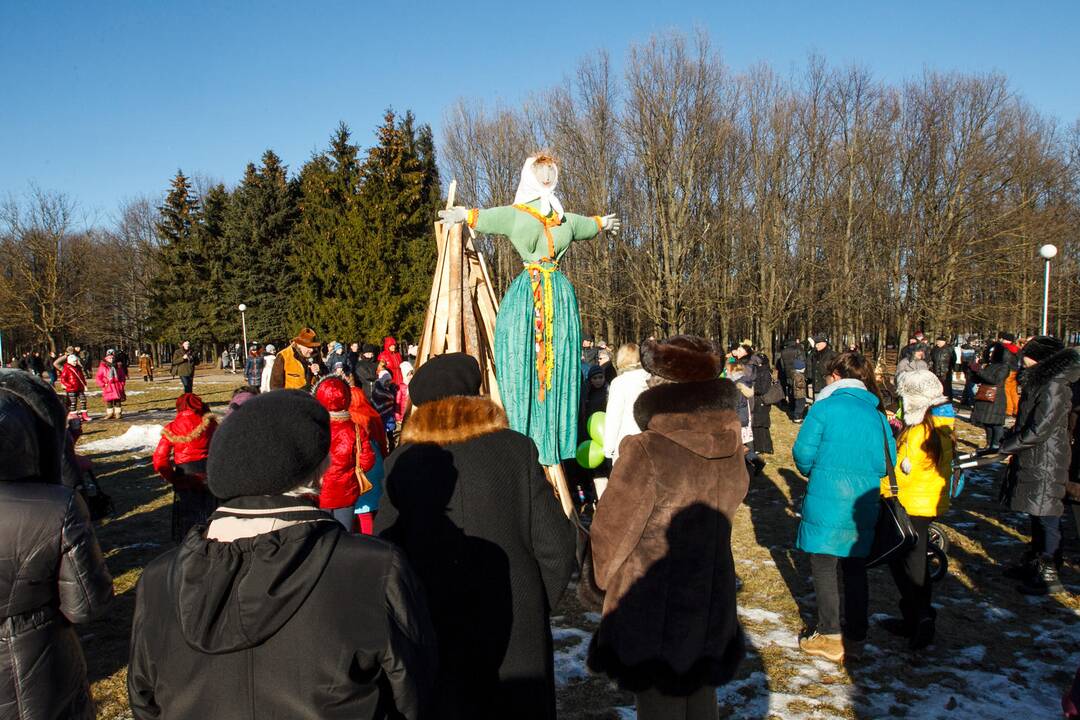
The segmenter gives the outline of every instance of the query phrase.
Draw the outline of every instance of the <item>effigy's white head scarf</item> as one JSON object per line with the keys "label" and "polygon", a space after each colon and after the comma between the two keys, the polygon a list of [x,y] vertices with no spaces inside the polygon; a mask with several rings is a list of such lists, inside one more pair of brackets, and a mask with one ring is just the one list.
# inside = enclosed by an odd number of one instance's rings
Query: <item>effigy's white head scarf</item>
{"label": "effigy's white head scarf", "polygon": [[558,177],[558,165],[551,164],[555,169],[555,182],[547,189],[536,177],[534,170],[535,158],[530,156],[525,162],[521,174],[521,178],[514,199],[514,204],[523,204],[539,199],[541,214],[547,216],[553,208],[561,220],[565,214],[561,203],[554,193]]}

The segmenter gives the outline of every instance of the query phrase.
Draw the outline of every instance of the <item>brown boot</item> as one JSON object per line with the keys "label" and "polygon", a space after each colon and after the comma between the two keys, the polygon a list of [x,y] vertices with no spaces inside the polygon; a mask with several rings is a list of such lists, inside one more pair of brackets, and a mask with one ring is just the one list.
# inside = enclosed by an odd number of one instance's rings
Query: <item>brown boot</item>
{"label": "brown boot", "polygon": [[825,635],[815,632],[807,637],[798,639],[801,650],[810,655],[821,657],[836,663],[842,662],[845,656],[843,640],[841,634],[833,634]]}

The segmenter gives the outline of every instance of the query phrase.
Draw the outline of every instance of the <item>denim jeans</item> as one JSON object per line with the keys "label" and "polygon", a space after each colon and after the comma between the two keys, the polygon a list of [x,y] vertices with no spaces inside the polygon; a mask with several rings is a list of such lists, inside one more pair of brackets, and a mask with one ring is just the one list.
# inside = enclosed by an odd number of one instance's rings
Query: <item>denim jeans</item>
{"label": "denim jeans", "polygon": [[184,393],[190,393],[194,391],[192,389],[193,385],[193,375],[181,375],[180,378]]}
{"label": "denim jeans", "polygon": [[868,626],[868,582],[864,558],[845,558],[823,554],[811,554],[811,565],[818,612],[817,633],[829,635],[841,633],[841,605],[840,574],[843,578],[843,600],[844,632],[851,640],[861,640],[865,638]]}

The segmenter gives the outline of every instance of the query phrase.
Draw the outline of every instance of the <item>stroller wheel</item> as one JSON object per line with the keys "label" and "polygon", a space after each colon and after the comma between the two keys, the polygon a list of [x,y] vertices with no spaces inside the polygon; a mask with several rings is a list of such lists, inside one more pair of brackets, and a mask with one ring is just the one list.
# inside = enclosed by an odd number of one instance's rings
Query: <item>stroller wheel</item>
{"label": "stroller wheel", "polygon": [[943,553],[948,553],[951,547],[951,542],[943,527],[936,523],[930,523],[928,527],[928,545],[932,545],[941,549]]}
{"label": "stroller wheel", "polygon": [[932,544],[927,544],[927,554],[928,574],[932,582],[939,582],[947,576],[948,572],[948,558],[944,550],[937,546]]}

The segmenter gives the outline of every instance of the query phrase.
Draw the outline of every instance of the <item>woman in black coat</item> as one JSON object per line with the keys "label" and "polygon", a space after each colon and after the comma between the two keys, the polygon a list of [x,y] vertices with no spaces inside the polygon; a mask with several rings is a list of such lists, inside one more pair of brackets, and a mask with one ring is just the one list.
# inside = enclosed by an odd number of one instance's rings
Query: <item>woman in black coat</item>
{"label": "woman in black coat", "polygon": [[529,438],[509,429],[504,411],[487,398],[479,397],[480,371],[475,359],[459,353],[435,357],[417,369],[409,389],[415,410],[404,426],[402,445],[387,458],[385,492],[375,524],[377,533],[401,546],[424,585],[438,641],[440,664],[435,715],[441,719],[555,718],[553,646],[548,617],[564,591],[575,565],[575,534],[539,464],[537,450]]}
{"label": "woman in black coat", "polygon": [[1011,510],[1028,513],[1031,523],[1031,545],[1025,559],[1021,592],[1039,595],[1063,591],[1055,561],[1061,538],[1060,524],[1071,456],[1068,419],[1072,408],[1072,384],[1080,379],[1080,354],[1050,336],[1038,336],[1025,345],[1022,355],[1024,368],[1019,379],[1023,391],[1016,424],[1001,446],[1001,451],[1013,455],[1001,495]]}
{"label": "woman in black coat", "polygon": [[758,453],[772,454],[774,450],[771,435],[771,412],[772,406],[764,403],[764,397],[772,387],[773,377],[768,357],[760,352],[753,355],[748,362],[754,369],[753,387],[754,391],[754,399],[751,422],[754,441],[754,450]]}
{"label": "woman in black coat", "polygon": [[[1005,390],[1005,382],[1009,375],[1010,367],[1005,361],[1005,348],[998,343],[990,348],[986,364],[973,362],[970,367],[973,379],[979,384],[971,416],[971,422],[984,428],[988,449],[995,450],[999,447],[1004,433],[1007,405]],[[994,388],[994,400],[979,400],[978,395],[982,386],[990,386]]]}
{"label": "woman in black coat", "polygon": [[96,539],[87,508],[77,490],[61,485],[66,414],[53,390],[39,379],[9,370],[0,370],[0,476],[0,549],[4,557],[0,567],[0,718],[63,718],[67,720],[88,720],[94,717],[83,654],[73,625],[93,620],[107,607],[113,596],[112,582]]}

